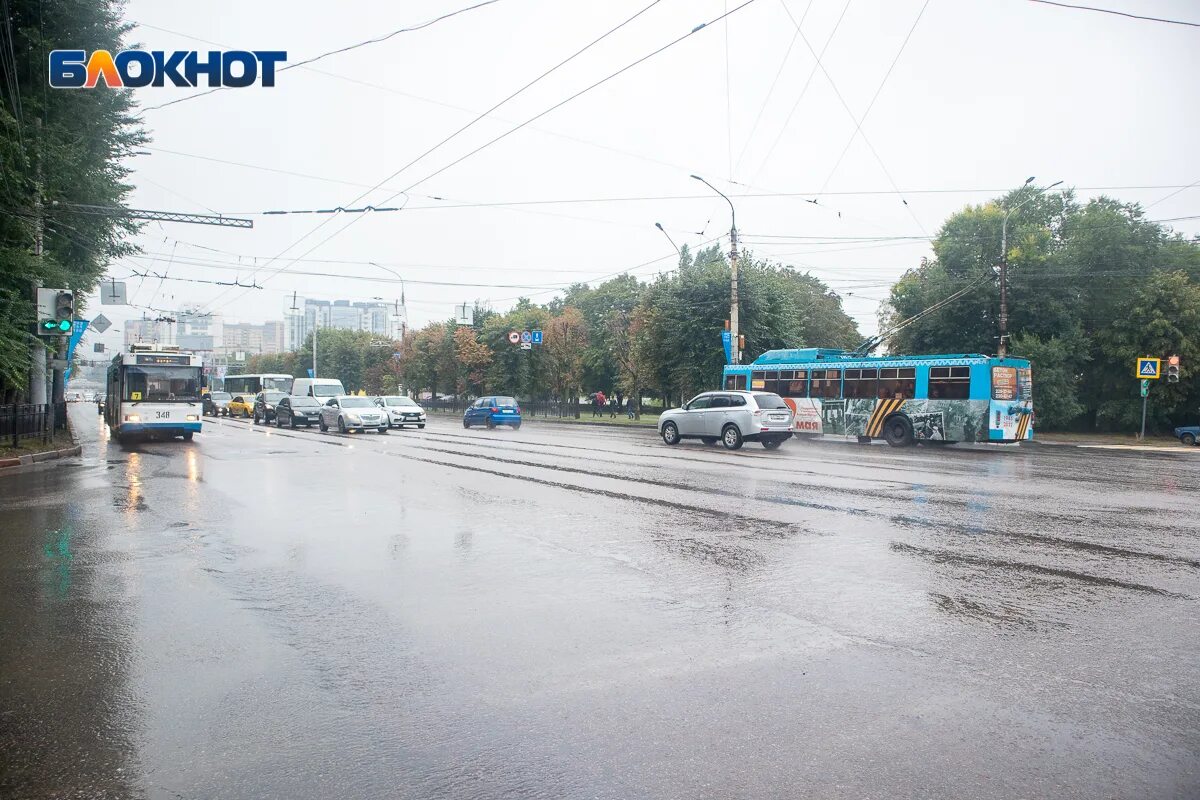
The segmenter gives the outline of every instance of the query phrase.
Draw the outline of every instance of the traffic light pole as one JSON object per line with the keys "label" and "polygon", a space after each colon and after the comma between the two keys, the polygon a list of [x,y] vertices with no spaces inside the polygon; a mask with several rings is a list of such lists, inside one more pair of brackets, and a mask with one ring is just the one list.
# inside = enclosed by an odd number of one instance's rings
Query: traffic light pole
{"label": "traffic light pole", "polygon": [[1143,400],[1141,420],[1141,432],[1139,436],[1139,440],[1144,440],[1146,424],[1148,393],[1148,387],[1146,392],[1143,396]]}

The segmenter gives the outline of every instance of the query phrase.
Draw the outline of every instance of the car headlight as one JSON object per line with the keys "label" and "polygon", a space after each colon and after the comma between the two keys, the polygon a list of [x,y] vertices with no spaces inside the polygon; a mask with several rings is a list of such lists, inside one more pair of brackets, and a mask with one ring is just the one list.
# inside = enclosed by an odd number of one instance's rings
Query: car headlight
{"label": "car headlight", "polygon": [[346,414],[347,421],[354,423],[361,423],[361,419],[358,415],[354,414]]}
{"label": "car headlight", "polygon": [[186,421],[199,421],[199,416],[194,414],[186,415]]}
{"label": "car headlight", "polygon": [[266,403],[265,407],[267,411],[273,411],[275,410],[275,406]]}
{"label": "car headlight", "polygon": [[140,422],[140,415],[136,414],[129,414],[124,416],[124,421],[129,422]]}

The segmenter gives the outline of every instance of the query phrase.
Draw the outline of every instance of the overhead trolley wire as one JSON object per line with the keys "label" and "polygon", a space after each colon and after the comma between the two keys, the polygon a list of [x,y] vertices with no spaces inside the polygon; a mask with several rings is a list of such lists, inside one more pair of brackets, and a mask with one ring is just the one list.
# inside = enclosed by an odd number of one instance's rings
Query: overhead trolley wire
{"label": "overhead trolley wire", "polygon": [[[483,119],[488,115],[619,30],[658,4],[662,0],[653,0],[650,4],[539,75],[440,141],[351,201],[351,205],[357,203],[379,188]],[[401,194],[405,194],[420,183],[458,163],[533,121],[609,79],[602,81],[572,96],[479,147],[410,187],[392,194],[383,203],[389,203]],[[348,224],[324,239],[303,254],[309,254],[357,222],[361,218],[356,218]],[[280,253],[278,258],[329,222],[325,220]],[[277,271],[263,280],[269,280]],[[744,5],[755,1],[748,0]]]}
{"label": "overhead trolley wire", "polygon": [[[286,65],[278,69],[277,73],[308,65],[330,56],[388,40],[399,34],[417,31],[458,15],[499,2],[499,0],[485,0],[474,5],[449,12],[424,23],[395,30],[383,36],[366,40],[323,53],[305,60]],[[156,110],[211,94],[222,90],[227,87],[215,87],[205,91],[190,95],[143,109],[147,111]]]}

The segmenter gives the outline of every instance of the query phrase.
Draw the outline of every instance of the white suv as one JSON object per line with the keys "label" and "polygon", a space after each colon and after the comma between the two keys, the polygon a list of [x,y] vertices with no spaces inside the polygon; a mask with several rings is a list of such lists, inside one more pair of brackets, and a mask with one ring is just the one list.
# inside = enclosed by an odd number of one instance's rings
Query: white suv
{"label": "white suv", "polygon": [[732,450],[739,449],[745,441],[760,441],[766,449],[774,450],[791,437],[792,411],[778,394],[756,391],[716,391],[699,394],[681,408],[666,411],[660,416],[658,431],[667,445],[675,445],[686,438],[698,438],[709,446],[720,440],[726,448]]}

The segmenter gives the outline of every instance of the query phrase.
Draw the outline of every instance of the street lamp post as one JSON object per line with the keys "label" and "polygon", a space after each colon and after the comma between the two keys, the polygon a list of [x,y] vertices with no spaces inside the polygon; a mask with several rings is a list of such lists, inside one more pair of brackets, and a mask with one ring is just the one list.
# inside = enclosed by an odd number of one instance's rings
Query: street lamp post
{"label": "street lamp post", "polygon": [[692,174],[690,177],[703,183],[724,199],[729,204],[731,211],[731,229],[730,233],[731,241],[730,259],[731,263],[731,309],[730,313],[731,361],[734,365],[740,363],[741,354],[739,344],[739,310],[738,259],[736,217],[734,205],[726,195],[700,176]]}
{"label": "street lamp post", "polygon": [[663,234],[668,240],[676,251],[678,256],[682,256],[680,249],[666,231],[660,222],[656,222],[655,227],[660,230]]}
{"label": "street lamp post", "polygon": [[[1060,180],[1046,187],[1039,189],[1016,205],[1006,211],[1002,221],[1002,235],[999,279],[1000,287],[999,338],[997,353],[1000,358],[1005,358],[1007,351],[1007,325],[1008,321],[1007,302],[1007,269],[1008,265],[1007,248],[1007,224],[1010,216],[1017,210],[1030,201],[1062,183]],[[1025,186],[1031,184],[1036,177],[1032,176],[1025,181]]]}

